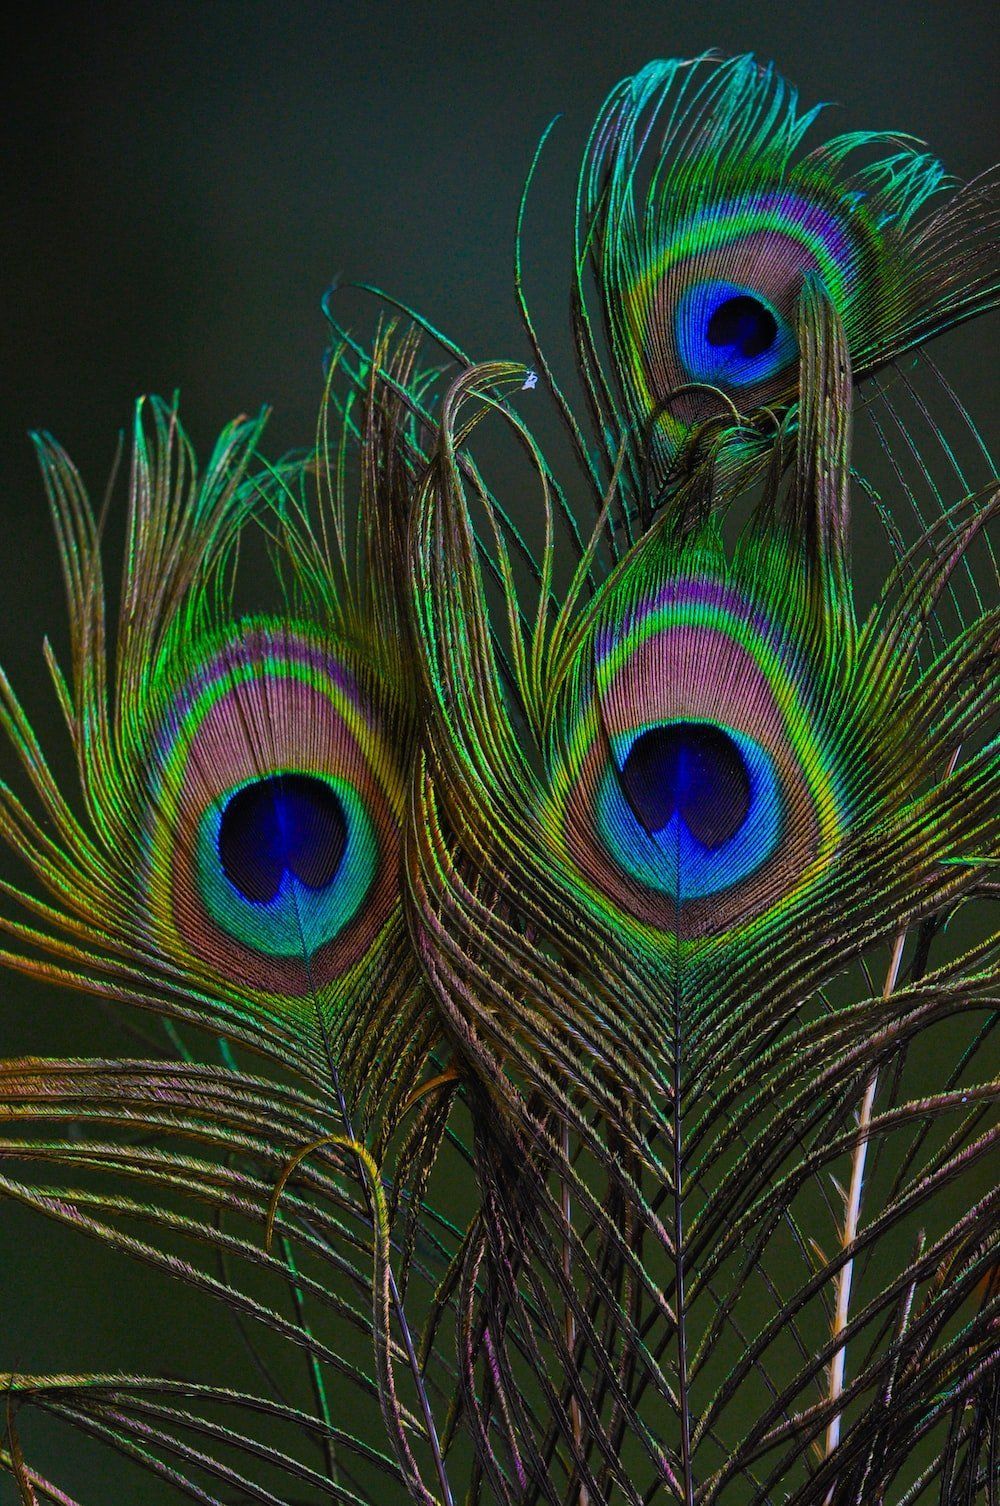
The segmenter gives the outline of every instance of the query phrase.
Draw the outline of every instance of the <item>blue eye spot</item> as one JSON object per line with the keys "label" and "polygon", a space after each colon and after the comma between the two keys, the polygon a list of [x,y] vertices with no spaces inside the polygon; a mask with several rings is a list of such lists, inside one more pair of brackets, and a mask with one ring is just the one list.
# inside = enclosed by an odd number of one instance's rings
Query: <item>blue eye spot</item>
{"label": "blue eye spot", "polygon": [[780,314],[753,290],[722,280],[693,285],[679,300],[675,321],[676,342],[682,366],[693,381],[740,387],[759,382],[775,375],[795,359],[797,348],[794,332]]}
{"label": "blue eye spot", "polygon": [[219,857],[226,878],[245,899],[258,904],[269,904],[277,895],[286,874],[313,891],[325,889],[338,874],[347,844],[347,825],[341,801],[324,781],[308,775],[283,773],[247,785],[232,796],[222,813],[217,836]]}
{"label": "blue eye spot", "polygon": [[750,808],[751,787],[745,761],[735,742],[721,728],[702,723],[679,722],[649,728],[633,742],[620,773],[623,791],[637,819],[650,835],[663,831],[676,813],[692,836],[702,847],[712,852],[728,842],[743,826]]}
{"label": "blue eye spot", "polygon": [[612,739],[611,756],[597,789],[595,812],[597,830],[608,853],[620,868],[646,887],[684,902],[728,890],[758,870],[777,848],[786,822],[779,770],[771,753],[745,732],[710,721],[677,721],[643,725]]}
{"label": "blue eye spot", "polygon": [[708,322],[706,333],[709,343],[732,356],[748,359],[761,355],[772,347],[777,337],[778,329],[775,317],[767,307],[756,299],[746,295],[738,295],[726,300],[717,307]]}

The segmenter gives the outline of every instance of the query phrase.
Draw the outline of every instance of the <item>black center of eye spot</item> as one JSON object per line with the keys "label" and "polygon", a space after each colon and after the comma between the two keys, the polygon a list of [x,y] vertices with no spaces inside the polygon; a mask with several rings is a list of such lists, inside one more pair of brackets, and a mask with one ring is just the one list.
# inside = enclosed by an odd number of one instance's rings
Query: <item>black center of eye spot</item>
{"label": "black center of eye spot", "polygon": [[693,837],[706,849],[715,850],[736,834],[743,825],[750,807],[751,789],[745,762],[734,740],[719,728],[701,723],[680,721],[651,728],[634,740],[620,774],[623,791],[638,821],[650,835],[663,830],[677,812]]}
{"label": "black center of eye spot", "polygon": [[219,858],[227,878],[246,899],[263,904],[273,900],[287,871],[310,889],[321,890],[332,882],[341,864],[347,840],[347,825],[341,801],[323,780],[309,775],[285,773],[264,778],[242,788],[230,799],[223,812],[218,835]]}
{"label": "black center of eye spot", "polygon": [[709,344],[719,347],[729,347],[743,357],[749,359],[762,354],[772,347],[777,337],[778,329],[775,317],[763,303],[748,295],[736,295],[719,304],[709,319],[706,333]]}

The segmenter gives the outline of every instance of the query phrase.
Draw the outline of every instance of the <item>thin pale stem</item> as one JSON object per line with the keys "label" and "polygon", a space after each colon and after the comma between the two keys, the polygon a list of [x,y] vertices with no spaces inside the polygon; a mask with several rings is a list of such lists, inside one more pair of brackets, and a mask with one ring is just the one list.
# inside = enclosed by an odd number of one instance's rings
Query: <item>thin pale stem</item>
{"label": "thin pale stem", "polygon": [[[859,1113],[858,1131],[845,1207],[845,1218],[841,1241],[841,1250],[849,1248],[857,1237],[859,1227],[870,1130],[879,1077],[877,1069],[867,1081]],[[854,1264],[852,1257],[841,1268],[836,1279],[836,1298],[833,1337],[844,1332],[848,1324]],[[845,1341],[835,1352],[831,1361],[828,1399],[835,1403],[843,1392],[846,1369],[847,1346]],[[907,936],[905,928],[896,936],[882,994],[883,1000],[887,1000],[895,990]],[[831,1417],[826,1433],[825,1454],[828,1458],[840,1442],[842,1414],[838,1412]],[[954,772],[961,754],[960,744],[950,754],[942,777],[947,780]],[[824,1506],[829,1506],[833,1491],[827,1494]]]}
{"label": "thin pale stem", "polygon": [[[858,1236],[870,1129],[879,1078],[877,1069],[867,1081],[859,1113],[858,1134],[852,1161],[851,1175],[847,1194],[841,1248],[848,1249]],[[836,1279],[836,1300],[833,1333],[835,1337],[846,1329],[849,1317],[854,1263],[853,1256],[841,1267]],[[847,1347],[845,1343],[836,1350],[830,1363],[829,1400],[834,1403],[843,1392],[846,1367]],[[895,989],[908,932],[903,930],[896,936],[882,995],[886,1000]],[[825,1451],[828,1458],[840,1441],[842,1414],[838,1412],[831,1417],[827,1430]]]}

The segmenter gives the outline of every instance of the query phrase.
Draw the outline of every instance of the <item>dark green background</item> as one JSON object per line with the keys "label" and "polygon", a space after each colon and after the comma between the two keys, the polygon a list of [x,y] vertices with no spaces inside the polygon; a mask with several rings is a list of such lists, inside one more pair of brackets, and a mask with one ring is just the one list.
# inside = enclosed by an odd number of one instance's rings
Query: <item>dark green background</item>
{"label": "dark green background", "polygon": [[[6,60],[2,270],[4,341],[0,504],[5,567],[0,605],[0,656],[45,734],[58,736],[39,656],[44,632],[65,642],[55,551],[25,431],[51,427],[99,493],[136,394],[181,388],[183,417],[203,453],[219,427],[236,413],[272,403],[271,454],[311,439],[325,336],[318,301],[332,278],[370,278],[416,306],[475,356],[528,356],[511,295],[513,223],[521,184],[540,130],[561,111],[529,222],[527,285],[559,355],[564,336],[573,172],[591,117],[609,86],[653,56],[694,54],[710,46],[773,58],[809,103],[836,100],[829,128],[892,127],[926,138],[954,173],[968,178],[991,161],[997,101],[996,25],[989,6],[937,4],[720,4],[208,4],[37,6],[25,11]],[[202,1304],[60,1232],[0,1203],[0,1370],[142,1364],[149,1334],[156,1330],[163,1369],[225,1375],[230,1349],[214,1345]],[[117,1036],[88,1003],[9,981],[0,990],[0,1053],[114,1050]],[[979,328],[946,342],[950,369],[983,416],[996,389],[990,337]],[[76,1481],[88,1502],[110,1502],[101,1457],[80,1446]],[[31,1459],[58,1472],[48,1433],[31,1432]],[[138,1483],[129,1503],[159,1499]]]}

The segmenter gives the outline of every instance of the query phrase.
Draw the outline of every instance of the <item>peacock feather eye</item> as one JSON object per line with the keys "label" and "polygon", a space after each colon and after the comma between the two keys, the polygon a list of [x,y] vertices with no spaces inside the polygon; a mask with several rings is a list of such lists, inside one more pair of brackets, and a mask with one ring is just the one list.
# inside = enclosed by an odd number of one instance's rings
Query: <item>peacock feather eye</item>
{"label": "peacock feather eye", "polygon": [[676,721],[646,729],[633,738],[621,762],[621,786],[630,806],[648,834],[659,834],[678,820],[694,839],[709,852],[728,842],[745,824],[752,804],[752,788],[747,763],[733,733],[707,723]]}
{"label": "peacock feather eye", "polygon": [[248,900],[264,904],[272,903],[284,883],[296,881],[311,891],[326,891],[338,876],[347,841],[347,826],[343,804],[333,788],[321,777],[296,773],[280,773],[255,780],[227,799],[219,817],[217,839],[219,859],[224,873],[232,886]]}
{"label": "peacock feather eye", "polygon": [[254,622],[206,648],[164,671],[168,686],[152,770],[152,814],[148,840],[148,889],[154,925],[185,953],[240,986],[249,979],[261,993],[296,999],[345,977],[366,955],[399,902],[400,776],[386,732],[368,694],[342,657],[307,630],[283,623]]}
{"label": "peacock feather eye", "polygon": [[679,361],[690,381],[740,389],[768,379],[790,366],[797,356],[797,342],[788,322],[760,292],[723,280],[711,280],[697,284],[679,299],[674,327]]}
{"label": "peacock feather eye", "polygon": [[[862,202],[838,192],[834,184],[815,177],[799,190],[781,187],[726,197],[726,183],[719,183],[720,200],[686,213],[683,196],[664,206],[657,247],[623,287],[624,317],[632,379],[650,411],[669,401],[673,392],[691,382],[721,388],[746,412],[793,386],[797,373],[796,308],[806,277],[818,274],[845,323],[877,322],[883,293],[874,276],[880,240]],[[661,423],[704,409],[704,400],[691,398],[670,405]]]}
{"label": "peacock feather eye", "polygon": [[640,883],[680,904],[726,890],[756,872],[777,847],[784,829],[780,779],[772,756],[751,737],[734,728],[710,721],[681,720],[662,723],[615,739],[598,794],[597,829],[611,856]]}
{"label": "peacock feather eye", "polygon": [[689,938],[718,935],[771,914],[817,879],[841,838],[846,814],[836,767],[836,746],[825,734],[807,658],[770,603],[720,573],[679,571],[654,581],[640,567],[638,586],[626,577],[610,595],[576,667],[568,700],[567,739],[554,767],[554,820],[561,844],[592,896],[664,933]]}
{"label": "peacock feather eye", "polygon": [[925,215],[928,204],[948,184],[942,166],[931,154],[889,132],[856,131],[806,145],[822,108],[800,109],[796,92],[771,66],[763,67],[751,56],[723,59],[707,55],[693,61],[665,60],[649,64],[613,89],[597,118],[581,168],[577,230],[578,299],[586,311],[592,275],[611,362],[593,340],[591,311],[581,316],[577,340],[589,385],[605,394],[612,426],[639,435],[664,475],[694,425],[738,412],[743,427],[795,400],[799,378],[798,303],[808,279],[822,285],[843,326],[852,370],[857,378],[991,302],[997,269],[988,184],[971,184]]}

